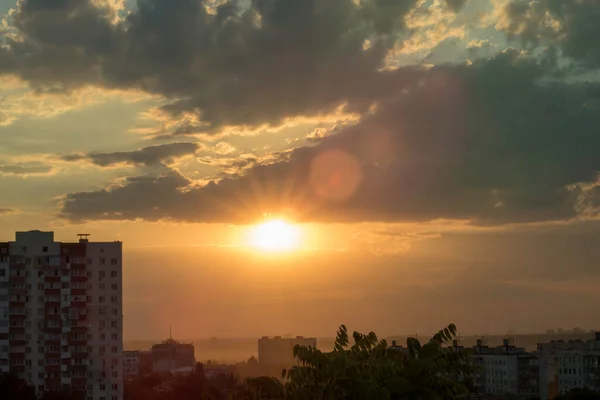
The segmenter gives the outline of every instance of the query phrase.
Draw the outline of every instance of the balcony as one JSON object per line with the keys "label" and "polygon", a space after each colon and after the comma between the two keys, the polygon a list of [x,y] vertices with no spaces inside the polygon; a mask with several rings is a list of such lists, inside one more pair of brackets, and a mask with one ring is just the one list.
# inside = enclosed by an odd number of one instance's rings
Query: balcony
{"label": "balcony", "polygon": [[9,282],[12,283],[23,283],[26,281],[26,277],[23,275],[11,275],[9,278]]}
{"label": "balcony", "polygon": [[46,297],[50,297],[55,296],[60,298],[61,293],[61,289],[59,288],[45,288],[44,291],[44,296]]}

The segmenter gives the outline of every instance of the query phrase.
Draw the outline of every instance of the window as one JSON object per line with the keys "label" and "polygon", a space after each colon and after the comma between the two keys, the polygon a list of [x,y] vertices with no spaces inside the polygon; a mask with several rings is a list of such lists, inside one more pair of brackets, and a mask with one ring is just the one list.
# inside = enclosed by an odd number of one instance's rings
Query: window
{"label": "window", "polygon": [[99,259],[100,265],[105,265],[106,258],[105,260],[105,258],[101,258]]}
{"label": "window", "polygon": [[100,303],[104,303],[105,301],[105,297],[103,296],[99,296],[99,301]]}
{"label": "window", "polygon": [[117,265],[118,261],[116,258],[111,258],[111,265]]}
{"label": "window", "polygon": [[118,290],[118,285],[116,283],[112,283],[111,285],[111,289],[114,290]]}
{"label": "window", "polygon": [[104,283],[100,283],[99,286],[100,290],[105,290],[105,285]]}
{"label": "window", "polygon": [[114,340],[118,340],[118,335],[116,333],[112,333],[114,334],[111,334],[111,339]]}
{"label": "window", "polygon": [[47,246],[43,246],[42,248],[42,252],[46,253],[48,252],[48,248]]}
{"label": "window", "polygon": [[111,348],[111,352],[114,353],[116,353],[118,350],[116,346],[112,346]]}
{"label": "window", "polygon": [[105,271],[100,271],[99,274],[99,278],[101,279],[105,277]]}
{"label": "window", "polygon": [[4,269],[0,269],[0,277],[5,277],[6,275],[6,270]]}
{"label": "window", "polygon": [[118,327],[117,322],[118,321],[111,321],[111,327],[116,328]]}
{"label": "window", "polygon": [[114,316],[118,315],[118,310],[116,309],[112,309],[112,315]]}
{"label": "window", "polygon": [[111,277],[114,278],[118,277],[118,272],[116,271],[111,271]]}
{"label": "window", "polygon": [[114,390],[118,390],[118,384],[112,384],[112,389]]}
{"label": "window", "polygon": [[100,390],[103,391],[107,390],[106,389],[106,385],[105,384],[101,384],[100,386]]}

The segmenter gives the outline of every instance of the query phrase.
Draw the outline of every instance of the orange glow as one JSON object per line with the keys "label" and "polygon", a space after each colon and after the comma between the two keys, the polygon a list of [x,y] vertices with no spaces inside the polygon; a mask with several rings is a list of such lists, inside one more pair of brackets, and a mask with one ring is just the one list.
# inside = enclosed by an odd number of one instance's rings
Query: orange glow
{"label": "orange glow", "polygon": [[249,239],[250,245],[258,249],[269,251],[283,251],[297,249],[300,244],[300,232],[299,228],[284,221],[276,219],[267,221],[250,229]]}

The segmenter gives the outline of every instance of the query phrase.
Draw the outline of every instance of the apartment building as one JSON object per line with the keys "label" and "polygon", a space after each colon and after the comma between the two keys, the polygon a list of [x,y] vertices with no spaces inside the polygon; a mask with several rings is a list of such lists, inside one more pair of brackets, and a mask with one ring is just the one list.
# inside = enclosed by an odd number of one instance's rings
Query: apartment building
{"label": "apartment building", "polygon": [[481,367],[482,371],[480,375],[475,378],[475,386],[480,393],[495,396],[501,396],[510,395],[519,398],[528,399],[537,396],[539,391],[539,362],[537,354],[528,353],[522,348],[514,346],[509,339],[504,339],[502,346],[488,347],[481,338],[472,349],[474,362]]}
{"label": "apartment building", "polygon": [[123,366],[123,375],[127,377],[127,376],[132,377],[138,376],[140,373],[140,362],[141,356],[140,351],[123,351],[123,360],[122,358]]}
{"label": "apartment building", "polygon": [[194,344],[188,343],[182,343],[170,338],[161,343],[153,345],[151,349],[152,361],[152,370],[159,373],[170,372],[183,368],[193,368],[196,364]]}
{"label": "apartment building", "polygon": [[122,242],[90,242],[85,235],[80,235],[79,241],[70,243],[54,241],[54,232],[29,231],[16,233],[14,241],[0,243],[0,371],[17,374],[34,386],[38,394],[48,390],[67,389],[85,391],[87,400],[123,400],[122,348]]}
{"label": "apartment building", "polygon": [[572,389],[586,387],[600,389],[600,371],[598,371],[598,354],[600,350],[600,332],[596,332],[593,340],[571,340],[567,341],[559,340],[543,343],[538,343],[538,352],[540,356],[540,400],[546,400],[551,399]]}
{"label": "apartment building", "polygon": [[286,367],[290,367],[298,363],[293,354],[293,350],[296,345],[316,347],[317,343],[316,338],[305,338],[302,336],[298,336],[294,338],[283,338],[279,336],[272,338],[265,336],[258,340],[258,360],[260,364],[268,366]]}
{"label": "apartment building", "polygon": [[595,333],[595,339],[581,343],[573,348],[564,348],[558,351],[557,358],[557,374],[558,390],[559,394],[563,394],[571,390],[578,388],[588,388],[594,390],[600,390],[600,332]]}

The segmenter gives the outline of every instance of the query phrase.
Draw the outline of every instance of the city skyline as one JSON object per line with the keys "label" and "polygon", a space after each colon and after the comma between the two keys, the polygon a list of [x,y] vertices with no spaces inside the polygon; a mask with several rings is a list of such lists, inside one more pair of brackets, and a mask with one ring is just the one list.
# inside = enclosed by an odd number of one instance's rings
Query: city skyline
{"label": "city skyline", "polygon": [[176,327],[179,337],[250,337],[289,332],[311,336],[328,336],[342,323],[353,329],[386,335],[401,332],[432,332],[452,321],[464,332],[542,332],[551,327],[594,327],[600,278],[599,127],[600,55],[588,38],[596,36],[600,3],[591,1],[453,0],[324,0],[197,1],[131,0],[0,1],[0,240],[12,240],[15,231],[54,231],[58,240],[74,241],[79,233],[90,233],[92,240],[124,242],[125,339],[161,338],[168,326]]}

